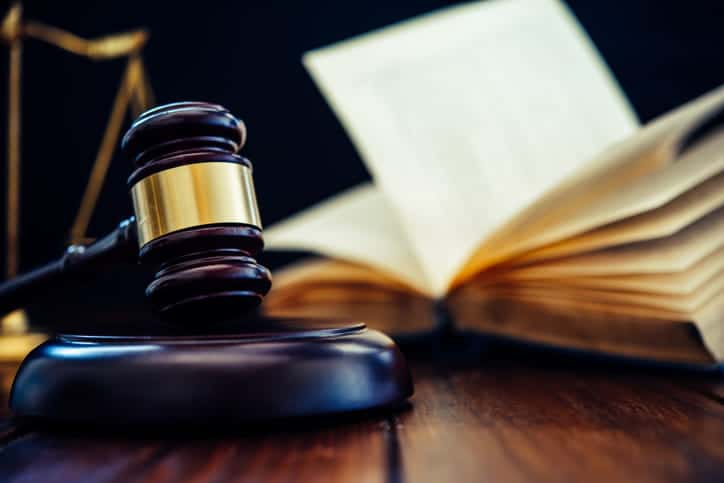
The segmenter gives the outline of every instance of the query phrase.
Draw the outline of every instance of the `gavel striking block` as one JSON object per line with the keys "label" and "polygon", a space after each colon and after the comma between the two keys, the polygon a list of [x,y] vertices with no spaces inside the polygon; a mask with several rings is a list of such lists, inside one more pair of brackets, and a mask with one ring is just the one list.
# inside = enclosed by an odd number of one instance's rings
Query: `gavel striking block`
{"label": "gavel striking block", "polygon": [[318,416],[400,406],[412,393],[412,382],[403,356],[392,340],[360,322],[263,318],[254,311],[271,288],[271,274],[255,258],[263,249],[262,228],[253,185],[251,163],[238,154],[246,139],[245,125],[220,106],[196,101],[160,106],[139,116],[121,142],[123,151],[135,164],[128,181],[136,217],[123,222],[112,234],[87,247],[71,247],[61,259],[0,286],[0,304],[4,309],[30,299],[26,295],[70,276],[84,275],[106,264],[137,261],[154,267],[155,274],[145,291],[158,318],[155,324],[141,325],[130,319],[125,327],[107,326],[99,319],[96,330],[82,334],[60,334],[33,350],[20,367],[12,388],[10,405],[15,417],[33,423],[175,427],[179,425],[229,427],[304,416]]}

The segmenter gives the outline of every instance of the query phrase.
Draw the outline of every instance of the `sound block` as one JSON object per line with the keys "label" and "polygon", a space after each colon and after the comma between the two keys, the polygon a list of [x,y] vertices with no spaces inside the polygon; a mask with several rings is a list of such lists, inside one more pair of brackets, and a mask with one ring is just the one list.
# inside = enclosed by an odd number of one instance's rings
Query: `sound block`
{"label": "sound block", "polygon": [[215,333],[179,335],[176,328],[156,327],[150,334],[60,335],[44,343],[29,354],[19,369],[11,391],[10,406],[17,419],[64,424],[87,424],[95,426],[216,426],[247,425],[283,419],[327,415],[398,406],[412,395],[413,387],[408,368],[402,354],[390,338],[359,323],[322,322],[293,319],[257,319],[236,326],[236,333],[218,327]]}

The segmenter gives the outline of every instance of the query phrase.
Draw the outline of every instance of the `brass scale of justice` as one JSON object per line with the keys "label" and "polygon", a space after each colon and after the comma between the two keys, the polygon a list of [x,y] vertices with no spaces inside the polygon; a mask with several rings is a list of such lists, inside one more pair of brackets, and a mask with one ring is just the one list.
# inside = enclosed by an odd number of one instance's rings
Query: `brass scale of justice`
{"label": "brass scale of justice", "polygon": [[[73,244],[59,260],[9,280],[0,287],[0,308],[5,311],[19,307],[52,285],[112,263],[145,263],[157,269],[146,291],[160,322],[140,329],[129,321],[129,329],[104,329],[101,322],[95,334],[60,334],[36,348],[24,359],[13,383],[9,404],[16,419],[35,424],[167,427],[189,426],[222,427],[398,407],[413,394],[412,380],[404,358],[392,339],[357,322],[267,318],[254,312],[271,287],[271,273],[254,259],[263,249],[262,231],[253,184],[251,162],[238,154],[246,139],[245,125],[222,106],[201,102],[180,102],[146,110],[135,120],[121,142],[122,150],[135,166],[128,180],[135,215],[120,223],[112,233],[88,245]],[[21,23],[20,6],[16,5],[5,18],[2,32],[11,49],[10,134],[19,127],[19,81],[20,34],[39,38],[69,50],[100,58],[131,56],[73,231],[74,238],[84,231],[107,169],[123,116],[130,102],[137,111],[152,101],[139,53],[148,36],[142,31],[89,41],[38,23]],[[19,147],[16,140],[8,164],[19,163]]]}

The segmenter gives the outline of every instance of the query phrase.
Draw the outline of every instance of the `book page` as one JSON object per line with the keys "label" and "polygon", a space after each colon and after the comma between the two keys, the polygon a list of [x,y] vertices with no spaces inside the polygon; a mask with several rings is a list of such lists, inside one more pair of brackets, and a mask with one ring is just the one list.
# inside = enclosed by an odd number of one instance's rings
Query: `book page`
{"label": "book page", "polygon": [[298,290],[302,291],[309,287],[322,286],[359,286],[363,285],[374,286],[387,292],[394,292],[415,293],[413,288],[398,278],[389,276],[367,265],[354,264],[336,259],[322,258],[312,258],[299,261],[287,266],[275,273],[274,286],[275,291],[286,290]]}
{"label": "book page", "polygon": [[712,119],[719,118],[724,111],[724,85],[648,124],[635,135],[609,148],[586,166],[512,219],[481,244],[456,279],[455,284],[459,285],[483,269],[506,259],[600,226],[655,209],[669,202],[692,188],[724,170],[724,130],[709,130],[708,135],[681,152],[681,142]]}
{"label": "book page", "polygon": [[526,272],[521,273],[509,272],[501,274],[499,278],[483,281],[488,285],[496,283],[518,283],[522,281],[538,280],[547,283],[555,283],[570,286],[611,290],[616,291],[632,291],[669,294],[689,294],[698,289],[721,272],[724,272],[724,246],[703,258],[686,270],[677,272],[630,275],[622,275],[591,277],[584,276],[567,278],[550,278],[543,272],[534,273]]}
{"label": "book page", "polygon": [[661,294],[657,293],[599,290],[585,287],[561,284],[553,282],[539,283],[527,283],[496,287],[494,293],[501,294],[517,295],[526,294],[532,297],[538,297],[542,300],[566,299],[612,305],[621,307],[625,305],[650,307],[683,314],[690,315],[710,301],[712,297],[720,294],[724,288],[724,273],[719,273],[696,290],[690,293],[682,294]]}
{"label": "book page", "polygon": [[721,322],[724,318],[724,291],[720,297],[715,297],[705,306],[698,310],[693,319],[700,333],[702,338],[708,349],[716,358],[720,363],[724,362],[724,326]]}
{"label": "book page", "polygon": [[306,54],[304,63],[346,129],[378,184],[396,210],[435,293],[440,295],[483,238],[546,191],[552,188],[601,149],[635,131],[638,121],[592,45],[565,7],[558,0],[491,0],[450,8]]}
{"label": "book page", "polygon": [[276,272],[271,292],[265,297],[262,309],[269,316],[329,318],[363,321],[368,327],[383,331],[394,336],[409,335],[418,335],[435,329],[437,324],[432,300],[374,269],[337,260],[323,259],[310,259],[295,263]]}
{"label": "book page", "polygon": [[657,239],[617,246],[596,251],[516,268],[509,271],[523,277],[548,278],[601,276],[625,274],[668,273],[687,270],[704,258],[724,246],[724,206],[693,224],[670,236]]}
{"label": "book page", "polygon": [[[692,321],[682,319],[680,314],[642,307],[628,307],[622,311],[617,305],[606,304],[600,305],[585,303],[578,299],[546,300],[535,294],[532,298],[520,297],[510,298],[503,295],[467,293],[469,286],[465,286],[449,305],[457,326],[464,330],[471,330],[556,347],[667,362],[711,366],[715,361],[712,355],[716,354],[720,360],[724,354],[724,332],[720,328],[721,324],[712,323],[717,315],[721,318],[722,310],[708,310],[708,318],[696,321],[697,330]],[[719,331],[706,330],[706,324]],[[718,342],[718,352],[712,350]]]}
{"label": "book page", "polygon": [[[724,204],[724,171],[688,191],[661,207],[604,226],[527,253],[515,259],[514,264],[522,264],[584,252],[611,246],[667,236],[676,232]],[[724,141],[720,145],[724,150]]]}
{"label": "book page", "polygon": [[410,244],[400,227],[400,223],[383,195],[372,185],[367,183],[331,198],[265,230],[264,234],[265,244],[268,249],[309,251],[369,266],[398,278],[423,293],[430,293],[430,286]]}

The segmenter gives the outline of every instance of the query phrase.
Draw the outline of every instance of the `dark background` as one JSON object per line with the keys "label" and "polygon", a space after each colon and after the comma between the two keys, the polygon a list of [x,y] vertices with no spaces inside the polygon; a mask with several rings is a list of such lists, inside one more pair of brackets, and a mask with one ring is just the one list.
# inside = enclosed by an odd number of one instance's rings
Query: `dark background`
{"label": "dark background", "polygon": [[[88,38],[146,26],[152,34],[144,56],[158,103],[186,100],[203,100],[221,103],[247,122],[250,137],[243,153],[254,162],[256,183],[262,217],[267,226],[326,197],[370,177],[342,129],[299,62],[303,52],[456,2],[428,1],[358,0],[153,2],[135,0],[122,2],[24,1],[25,16]],[[125,64],[124,60],[93,62],[31,40],[24,44],[23,99],[21,268],[26,269],[59,255],[65,245]],[[683,2],[655,0],[603,1],[572,0],[567,2],[607,61],[643,123],[721,84],[723,80],[724,4],[721,0]],[[100,275],[98,283],[80,289],[72,285],[37,304],[53,311],[59,303],[108,305],[140,303],[144,275],[124,269]],[[125,181],[131,169],[127,160],[115,156],[89,230],[91,236],[102,235],[131,213]],[[4,45],[0,56],[1,162],[3,192],[5,187],[7,84],[7,49]],[[266,262],[276,266],[281,259],[267,256]],[[1,2],[0,15],[4,15],[10,2]],[[2,214],[4,244],[4,196]]]}

